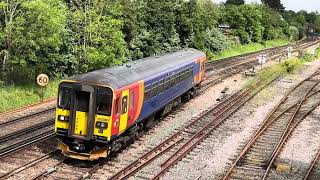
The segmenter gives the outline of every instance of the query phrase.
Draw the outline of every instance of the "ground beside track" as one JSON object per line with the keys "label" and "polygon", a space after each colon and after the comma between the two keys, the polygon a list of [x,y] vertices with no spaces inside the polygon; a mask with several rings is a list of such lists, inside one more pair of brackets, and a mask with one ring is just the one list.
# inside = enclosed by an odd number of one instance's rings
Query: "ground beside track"
{"label": "ground beside track", "polygon": [[[300,81],[312,74],[320,65],[319,61],[315,61],[315,62],[307,64],[302,70],[279,80],[263,90],[254,98],[249,103],[244,106],[219,128],[212,135],[197,148],[197,150],[190,154],[163,177],[163,179],[217,179],[222,177],[229,165],[239,153],[239,149],[242,148],[245,143],[259,126],[268,114],[290,88],[294,86]],[[317,112],[317,110],[313,112],[313,119],[312,114],[301,123],[300,127],[295,131],[297,135],[293,136],[292,141],[288,143],[288,148],[282,154],[288,164],[288,159],[291,159],[292,150],[289,148],[295,145],[295,160],[300,159],[299,161],[295,162],[294,166],[295,171],[301,171],[300,166],[304,163],[305,172],[316,153],[319,142],[319,130],[317,134],[311,134],[319,129],[320,123],[315,121],[314,116],[319,113],[319,107]],[[269,177],[272,179],[279,179],[280,177],[284,179],[295,179],[296,175],[289,176],[285,175],[279,176],[279,172],[277,177]],[[313,126],[318,124],[318,128]],[[306,160],[301,160],[302,157]]]}

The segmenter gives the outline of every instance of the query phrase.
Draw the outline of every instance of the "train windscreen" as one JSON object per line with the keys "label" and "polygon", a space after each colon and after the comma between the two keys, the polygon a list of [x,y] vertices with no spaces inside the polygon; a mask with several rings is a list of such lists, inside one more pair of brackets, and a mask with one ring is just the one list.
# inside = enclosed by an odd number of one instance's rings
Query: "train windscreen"
{"label": "train windscreen", "polygon": [[58,103],[58,107],[62,109],[70,110],[71,99],[72,93],[72,88],[67,86],[69,85],[65,83],[61,83],[63,84],[60,84],[59,88]]}

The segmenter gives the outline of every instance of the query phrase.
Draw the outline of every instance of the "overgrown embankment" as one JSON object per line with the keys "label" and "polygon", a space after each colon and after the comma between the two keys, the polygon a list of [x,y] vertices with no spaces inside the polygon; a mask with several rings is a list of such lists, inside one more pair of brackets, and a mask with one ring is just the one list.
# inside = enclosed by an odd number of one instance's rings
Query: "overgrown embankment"
{"label": "overgrown embankment", "polygon": [[288,59],[280,63],[266,68],[260,71],[256,77],[248,81],[249,82],[245,85],[248,87],[260,80],[267,80],[272,79],[278,76],[283,76],[296,72],[300,70],[304,67],[304,64],[315,60],[320,59],[320,49],[317,49],[316,54],[314,55],[310,55],[312,54],[304,53],[301,58],[300,56],[299,58],[295,57]]}
{"label": "overgrown embankment", "polygon": [[[41,101],[41,94],[42,92],[38,85],[34,84],[29,85],[17,86],[12,85],[6,86],[0,86],[0,112],[2,112],[21,107]],[[48,99],[56,96],[57,92],[57,86],[59,81],[56,80],[49,83],[48,87],[44,88],[44,99]]]}
{"label": "overgrown embankment", "polygon": [[279,39],[277,40],[272,40],[266,41],[264,45],[263,45],[260,43],[252,43],[245,45],[235,45],[228,48],[224,50],[219,54],[218,55],[214,55],[211,60],[213,60],[213,61],[221,59],[239,55],[246,53],[254,52],[268,48],[269,48],[286,45],[290,42],[287,40],[283,40]]}

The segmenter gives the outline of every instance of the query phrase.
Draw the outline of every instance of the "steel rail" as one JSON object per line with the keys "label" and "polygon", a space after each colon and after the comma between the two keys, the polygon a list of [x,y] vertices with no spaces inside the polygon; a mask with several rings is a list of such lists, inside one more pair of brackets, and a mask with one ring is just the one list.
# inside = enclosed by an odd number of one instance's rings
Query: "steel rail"
{"label": "steel rail", "polygon": [[56,98],[50,98],[52,99],[45,100],[45,101],[32,104],[26,106],[11,110],[3,112],[0,112],[0,116],[2,116],[14,113],[23,111],[23,110],[37,106],[42,104],[47,103],[51,101],[56,101]]}
{"label": "steel rail", "polygon": [[37,180],[42,178],[40,177],[43,177],[52,173],[56,171],[58,166],[59,166],[64,163],[71,158],[67,157],[65,157],[64,159],[55,164],[54,165],[53,167],[45,171],[44,171],[32,178],[32,180]]}
{"label": "steel rail", "polygon": [[275,151],[272,156],[271,160],[267,163],[269,164],[262,179],[264,180],[266,179],[268,174],[271,169],[271,167],[273,164],[277,156],[280,152],[281,149],[289,137],[292,133],[305,117],[309,115],[312,111],[320,105],[320,101],[319,100],[316,104],[311,107],[310,108],[304,115],[300,118],[299,119],[290,129],[283,138],[281,142],[277,147]]}
{"label": "steel rail", "polygon": [[56,109],[54,108],[50,108],[39,112],[34,113],[24,116],[16,118],[15,119],[0,123],[0,128],[1,128],[8,125],[21,121],[25,119],[31,118],[39,115],[42,114],[49,113],[47,112],[53,111]]}
{"label": "steel rail", "polygon": [[[211,122],[199,131],[191,138],[177,151],[171,156],[162,164],[160,172],[159,172],[151,179],[159,179],[163,174],[167,172],[169,168],[170,168],[178,162],[183,158],[195,147],[207,137],[211,134],[212,131],[231,115],[238,110],[238,108],[245,104],[247,102],[251,99],[259,92],[265,87],[271,83],[276,79],[279,77],[275,77],[275,78],[265,84],[262,85],[262,87],[256,87],[258,91],[254,92],[256,89],[249,88],[247,92],[243,97],[243,98],[247,96],[252,92],[253,94],[248,97],[248,99],[245,99],[244,102],[239,101],[244,99],[238,99],[240,100],[232,104],[236,106],[231,106],[230,109],[225,110],[223,111]],[[226,114],[224,114],[224,113],[228,114],[224,117],[221,116]],[[232,110],[233,107],[237,107],[236,108]],[[227,111],[231,109],[230,113]],[[240,102],[240,104],[236,103]],[[217,122],[214,121],[216,120]]]}
{"label": "steel rail", "polygon": [[[232,102],[236,100],[241,96],[242,96],[244,92],[242,92],[242,90],[235,93],[230,97],[227,99],[226,99],[220,103],[204,113],[194,120],[188,124],[172,135],[164,141],[157,146],[141,157],[138,159],[142,160],[157,151],[162,147],[169,143],[175,139],[179,138],[180,135],[187,129],[191,127],[196,123],[200,121],[202,116],[203,117],[206,116],[210,114],[216,114],[223,109],[228,108],[226,107],[233,103]],[[124,174],[126,174],[126,172],[131,170],[141,162],[138,160],[121,170],[110,178],[111,179],[126,179],[124,178],[119,178]],[[143,164],[144,167],[147,164]],[[132,175],[135,173],[129,173]],[[259,81],[257,84],[260,83]]]}
{"label": "steel rail", "polygon": [[318,73],[320,69],[317,70],[317,71],[307,78],[299,83],[294,87],[288,91],[285,95],[276,106],[268,115],[265,119],[262,124],[263,124],[260,129],[256,131],[256,132],[249,141],[243,149],[238,157],[231,166],[228,171],[223,178],[223,180],[226,180],[231,174],[231,173],[234,169],[243,156],[244,156],[251,146],[262,133],[276,120],[282,115],[289,110],[298,104],[298,103],[303,101],[303,98],[301,98],[296,102],[284,110],[274,118],[270,121],[272,122],[267,123],[270,119],[271,117],[285,101],[292,92],[296,89],[304,82],[311,78]]}
{"label": "steel rail", "polygon": [[55,136],[55,134],[52,129],[52,131],[48,131],[40,134],[38,134],[32,137],[25,140],[9,146],[2,149],[0,149],[0,157],[1,157],[10,153],[26,147],[31,145],[37,142],[50,138]]}
{"label": "steel rail", "polygon": [[56,149],[56,150],[50,152],[40,157],[26,163],[6,173],[1,175],[0,178],[1,179],[6,179],[14,175],[15,174],[19,173],[38,163],[47,159],[51,157],[58,152],[60,151]]}
{"label": "steel rail", "polygon": [[314,168],[320,157],[320,149],[314,158],[311,164],[308,169],[308,170],[303,179],[304,180],[308,180]]}
{"label": "steel rail", "polygon": [[0,136],[0,143],[2,143],[13,139],[27,134],[36,130],[53,125],[55,121],[53,118],[52,120],[46,121],[32,126],[27,128],[23,129],[7,134],[3,136]]}

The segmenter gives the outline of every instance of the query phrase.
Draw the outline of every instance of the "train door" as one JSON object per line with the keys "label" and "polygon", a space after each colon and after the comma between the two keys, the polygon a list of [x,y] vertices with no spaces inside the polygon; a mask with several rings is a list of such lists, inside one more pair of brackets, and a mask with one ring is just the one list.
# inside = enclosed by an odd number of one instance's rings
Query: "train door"
{"label": "train door", "polygon": [[93,110],[92,106],[93,102],[92,103],[94,89],[93,88],[89,86],[81,85],[81,87],[77,88],[76,89],[74,95],[74,101],[71,114],[72,120],[71,132],[70,132],[72,135],[88,137],[89,139],[92,134],[92,127],[88,127],[93,123],[91,123],[93,115]]}
{"label": "train door", "polygon": [[127,127],[128,116],[128,112],[129,98],[130,98],[129,95],[129,89],[123,91],[121,97],[122,95],[121,102],[121,111],[120,120],[119,133],[121,133],[125,131]]}

